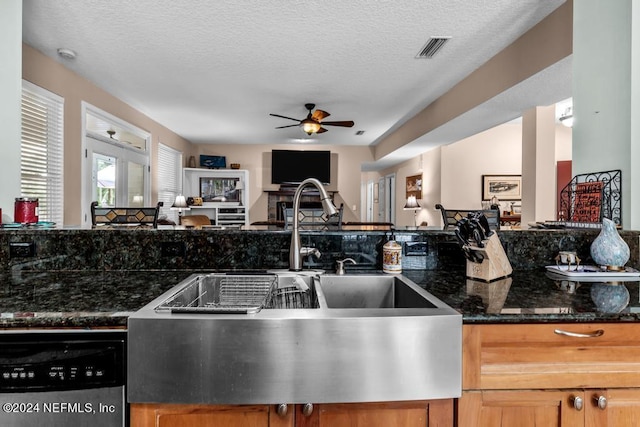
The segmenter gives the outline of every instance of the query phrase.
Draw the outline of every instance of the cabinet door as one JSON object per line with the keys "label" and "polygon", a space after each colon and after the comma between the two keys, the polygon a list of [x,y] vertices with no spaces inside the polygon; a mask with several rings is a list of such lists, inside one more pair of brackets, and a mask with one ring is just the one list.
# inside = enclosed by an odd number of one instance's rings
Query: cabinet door
{"label": "cabinet door", "polygon": [[[611,389],[607,390],[589,390],[585,392],[588,402],[589,410],[586,417],[585,427],[608,427],[631,426],[640,426],[640,390],[636,389]],[[606,408],[598,407],[598,400],[603,398],[606,399]]]}
{"label": "cabinet door", "polygon": [[406,402],[335,404],[322,404],[316,405],[312,413],[306,417],[302,412],[304,405],[297,405],[296,412],[296,427],[426,427],[453,427],[453,400],[447,400]]}
{"label": "cabinet door", "polygon": [[[584,425],[586,403],[584,401],[584,391],[514,391],[502,392],[498,391],[476,392],[465,392],[458,402],[458,425],[468,427],[571,427]],[[574,407],[574,398],[582,399],[583,407],[579,410]]]}
{"label": "cabinet door", "polygon": [[227,427],[293,427],[293,414],[282,416],[277,415],[275,409],[268,405],[180,405],[158,404],[132,404],[130,410],[130,427],[202,427],[206,426]]}

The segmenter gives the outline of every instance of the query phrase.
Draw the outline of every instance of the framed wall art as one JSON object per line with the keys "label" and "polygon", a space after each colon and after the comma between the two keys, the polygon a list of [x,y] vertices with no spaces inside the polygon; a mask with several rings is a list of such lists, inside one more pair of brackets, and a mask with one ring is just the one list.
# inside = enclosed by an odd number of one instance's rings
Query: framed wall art
{"label": "framed wall art", "polygon": [[500,201],[507,200],[522,200],[522,179],[521,175],[482,175],[482,200],[491,200],[495,195]]}
{"label": "framed wall art", "polygon": [[419,175],[409,176],[406,179],[406,197],[404,198],[408,198],[411,196],[415,196],[417,200],[422,198],[422,176],[420,173]]}

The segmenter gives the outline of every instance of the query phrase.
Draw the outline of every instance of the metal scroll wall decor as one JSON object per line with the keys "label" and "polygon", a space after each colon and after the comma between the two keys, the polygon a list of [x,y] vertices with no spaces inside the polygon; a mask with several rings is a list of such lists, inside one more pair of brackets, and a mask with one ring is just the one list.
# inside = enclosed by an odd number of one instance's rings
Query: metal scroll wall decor
{"label": "metal scroll wall decor", "polygon": [[622,226],[622,183],[621,170],[613,170],[609,171],[598,172],[576,175],[562,190],[560,196],[560,203],[558,211],[558,220],[563,221],[568,221],[580,223],[600,223],[604,217],[610,219],[618,226]]}

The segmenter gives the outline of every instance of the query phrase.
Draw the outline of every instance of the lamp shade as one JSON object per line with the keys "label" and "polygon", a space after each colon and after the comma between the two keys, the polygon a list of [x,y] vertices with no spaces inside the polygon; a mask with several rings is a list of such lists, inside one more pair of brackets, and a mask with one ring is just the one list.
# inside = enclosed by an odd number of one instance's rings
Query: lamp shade
{"label": "lamp shade", "polygon": [[173,203],[172,207],[177,208],[184,208],[188,207],[185,196],[183,195],[177,195],[174,204]]}
{"label": "lamp shade", "polygon": [[415,196],[412,195],[407,198],[406,203],[403,209],[408,210],[417,210],[421,209],[421,206],[419,205]]}

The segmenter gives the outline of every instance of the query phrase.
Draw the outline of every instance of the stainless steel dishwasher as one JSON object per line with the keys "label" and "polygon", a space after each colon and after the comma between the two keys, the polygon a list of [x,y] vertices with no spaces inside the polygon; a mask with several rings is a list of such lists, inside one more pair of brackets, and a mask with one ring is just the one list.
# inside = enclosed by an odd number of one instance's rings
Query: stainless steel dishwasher
{"label": "stainless steel dishwasher", "polygon": [[122,331],[35,332],[23,331],[17,332],[5,331],[0,334],[0,425],[8,427],[65,426],[113,427],[126,425],[128,416],[126,408],[125,388],[126,332]]}

